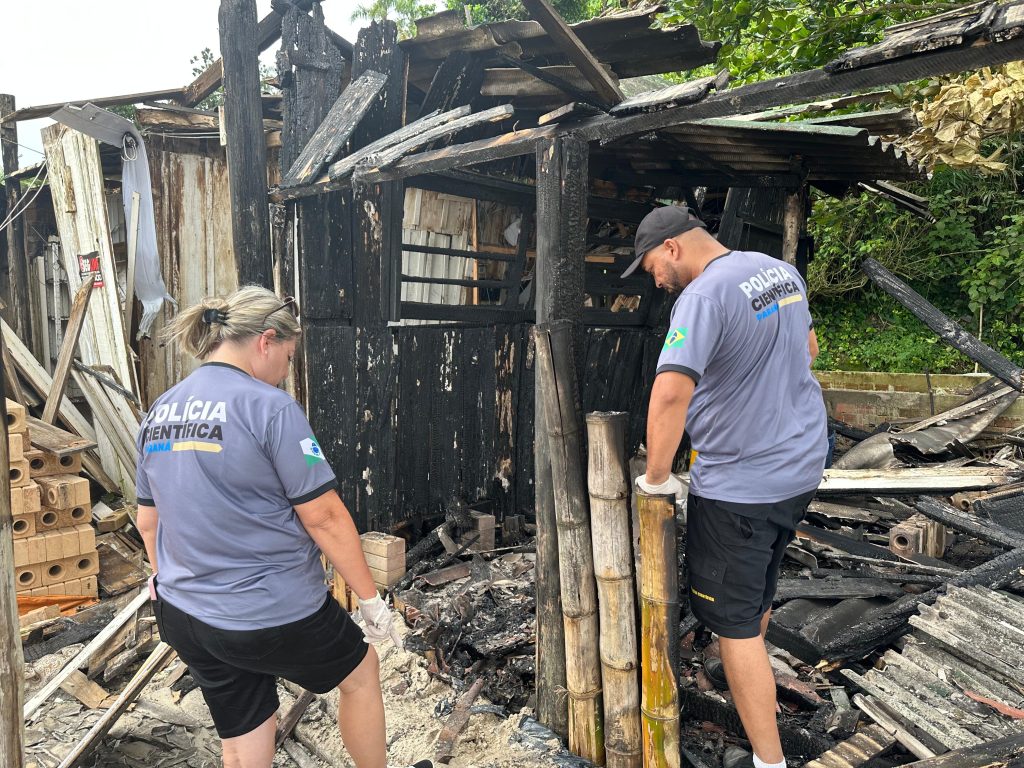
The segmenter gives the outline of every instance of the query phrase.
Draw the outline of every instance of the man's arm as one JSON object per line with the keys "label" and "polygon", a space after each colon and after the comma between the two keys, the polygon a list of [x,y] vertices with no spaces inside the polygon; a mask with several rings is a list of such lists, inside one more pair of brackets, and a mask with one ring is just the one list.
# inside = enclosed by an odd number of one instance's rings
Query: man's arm
{"label": "man's arm", "polygon": [[156,506],[146,506],[140,505],[137,510],[136,525],[143,539],[145,548],[153,573],[157,573],[156,544],[158,521],[158,514]]}
{"label": "man's arm", "polygon": [[656,376],[651,395],[648,413],[647,430],[647,462],[646,479],[652,486],[665,482],[671,472],[672,464],[684,431],[687,412],[696,384],[690,376],[676,371],[664,371]]}
{"label": "man's arm", "polygon": [[809,332],[808,343],[812,366],[819,353],[819,347],[815,331],[812,327]]}
{"label": "man's arm", "polygon": [[363,600],[377,596],[377,589],[366,562],[358,532],[346,507],[335,490],[330,490],[314,499],[294,507],[304,528],[349,587]]}

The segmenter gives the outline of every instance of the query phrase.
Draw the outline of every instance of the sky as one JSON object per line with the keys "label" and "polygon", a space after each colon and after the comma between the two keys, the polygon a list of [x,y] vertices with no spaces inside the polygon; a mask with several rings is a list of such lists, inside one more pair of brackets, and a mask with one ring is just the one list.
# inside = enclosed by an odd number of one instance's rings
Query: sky
{"label": "sky", "polygon": [[[7,0],[0,0],[0,28],[4,44],[0,46],[0,91],[13,94],[19,107],[124,94],[184,86],[193,79],[191,59],[208,46],[216,55],[219,45],[217,24],[219,0]],[[354,43],[361,22],[352,22],[351,15],[357,0],[326,0],[322,5],[327,26]],[[42,159],[40,129],[53,122],[46,119],[18,123],[20,166],[32,165]],[[270,12],[270,0],[256,0],[258,18]],[[275,48],[263,54],[262,60],[273,65]]]}

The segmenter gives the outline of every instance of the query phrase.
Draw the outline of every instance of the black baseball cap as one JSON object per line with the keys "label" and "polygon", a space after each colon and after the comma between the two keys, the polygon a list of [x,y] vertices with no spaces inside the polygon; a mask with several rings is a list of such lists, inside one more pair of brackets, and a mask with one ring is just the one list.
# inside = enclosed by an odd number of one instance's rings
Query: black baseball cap
{"label": "black baseball cap", "polygon": [[687,208],[672,206],[665,206],[654,210],[645,216],[637,228],[635,239],[635,259],[621,277],[628,277],[638,268],[645,254],[650,250],[662,244],[666,239],[670,239],[696,228],[706,228],[706,224]]}

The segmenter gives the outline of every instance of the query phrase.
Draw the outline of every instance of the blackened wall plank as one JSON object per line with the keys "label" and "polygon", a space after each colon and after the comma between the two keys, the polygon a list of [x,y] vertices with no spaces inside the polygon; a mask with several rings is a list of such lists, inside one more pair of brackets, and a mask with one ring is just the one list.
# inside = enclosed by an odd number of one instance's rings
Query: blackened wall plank
{"label": "blackened wall plank", "polygon": [[[354,285],[353,324],[355,328],[356,392],[356,447],[353,470],[358,473],[358,491],[354,500],[357,522],[370,528],[380,527],[392,516],[396,491],[395,476],[397,373],[393,333],[386,324],[398,315],[404,186],[399,182],[385,182],[367,185],[356,184],[352,191],[352,258]],[[392,20],[372,24],[360,31],[353,55],[352,78],[371,70],[384,74],[387,80],[353,133],[352,145],[356,150],[403,126],[406,78],[405,53],[397,46],[397,26]]]}
{"label": "blackened wall plank", "polygon": [[[281,155],[282,171],[294,164],[296,158],[326,116],[328,108],[341,92],[347,72],[347,65],[336,48],[330,44],[319,5],[315,5],[312,17],[294,8],[285,14],[282,24],[282,46],[278,56],[278,70],[283,92],[282,108],[284,121]],[[308,319],[346,319],[351,317],[352,273],[350,231],[351,192],[346,190],[303,200],[297,204],[300,258],[299,281],[303,316]]]}
{"label": "blackened wall plank", "polygon": [[225,102],[224,107],[230,194],[232,206],[232,234],[240,284],[253,283],[272,287],[272,274],[266,170],[266,149],[263,128],[261,89],[258,64],[256,0],[221,0],[219,14],[220,45],[224,63]]}

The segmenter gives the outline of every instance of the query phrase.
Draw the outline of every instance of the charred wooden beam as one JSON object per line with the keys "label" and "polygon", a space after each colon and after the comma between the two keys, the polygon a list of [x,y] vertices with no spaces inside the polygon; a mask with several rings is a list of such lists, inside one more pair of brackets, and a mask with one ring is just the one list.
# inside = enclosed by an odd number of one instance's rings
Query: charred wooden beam
{"label": "charred wooden beam", "polygon": [[[704,118],[722,117],[746,111],[758,110],[938,75],[995,65],[1024,58],[1024,36],[995,42],[981,42],[969,47],[927,53],[881,65],[833,74],[819,69],[791,76],[785,76],[725,90],[696,103],[622,117],[600,116],[571,125],[571,130],[587,141],[610,141]],[[529,154],[538,140],[550,138],[559,132],[556,124],[536,129],[528,129],[517,133],[407,158],[390,171],[392,178],[446,170],[453,167]]]}
{"label": "charred wooden beam", "polygon": [[918,499],[915,506],[920,513],[933,520],[991,544],[1011,549],[1024,547],[1024,534],[1012,530],[977,516],[967,514],[937,499],[925,496]]}
{"label": "charred wooden beam", "polygon": [[[366,173],[372,173],[374,169],[389,167],[407,154],[433,141],[453,135],[465,129],[488,123],[501,122],[512,116],[513,112],[511,105],[501,105],[490,109],[435,126],[399,143],[368,156],[362,162],[366,167]],[[363,172],[357,166],[353,183],[358,183]]]}
{"label": "charred wooden beam", "polygon": [[862,263],[862,269],[874,283],[908,309],[943,340],[976,362],[988,371],[1018,391],[1024,391],[1024,370],[966,331],[875,260],[870,258]]}
{"label": "charred wooden beam", "polygon": [[547,0],[523,0],[524,5],[532,16],[539,22],[544,29],[591,84],[598,95],[604,102],[607,107],[624,100],[620,89],[585,45]]}
{"label": "charred wooden beam", "polygon": [[[580,87],[558,73],[564,69],[569,69],[568,75],[575,75],[577,71],[573,68],[537,67],[528,62],[499,53],[498,60],[503,63],[557,89],[571,99],[596,108],[601,111],[605,111],[606,105],[605,101],[590,91]],[[481,87],[483,95],[512,96],[539,95],[536,91],[531,91],[521,85],[511,91],[506,77],[501,77],[505,72],[504,70],[488,69],[485,75],[484,82]]]}
{"label": "charred wooden beam", "polygon": [[257,284],[269,287],[273,286],[269,225],[269,213],[266,191],[266,144],[263,131],[260,78],[258,65],[257,28],[255,0],[221,0],[218,18],[221,49],[224,61],[225,105],[225,126],[228,138],[227,151],[232,218],[232,237],[240,284]]}
{"label": "charred wooden beam", "polygon": [[[536,275],[536,315],[538,323],[567,319],[579,321],[583,300],[583,257],[585,248],[585,213],[578,201],[578,195],[587,195],[586,146],[571,142],[549,146],[545,153],[538,152],[538,183],[536,189],[538,248]],[[538,645],[544,644],[538,659],[538,698],[548,719],[540,721],[560,734],[569,732],[565,699],[559,692],[566,684],[566,640],[562,617],[556,610],[562,607],[554,485],[555,479],[546,438],[553,426],[547,421],[545,401],[557,395],[547,389],[549,381],[535,373],[537,383],[535,391],[534,456],[537,485],[535,490],[538,528],[537,601]],[[563,185],[576,216],[560,214]],[[575,262],[568,267],[562,259]],[[563,159],[572,157],[574,161],[563,163]]]}
{"label": "charred wooden beam", "polygon": [[78,99],[49,104],[26,107],[9,113],[5,115],[0,114],[0,124],[48,117],[61,108],[70,105],[79,106],[90,103],[98,107],[105,107],[140,103],[148,100],[181,99],[184,91],[181,87],[168,89],[156,90],[130,94],[97,97],[88,99]]}
{"label": "charred wooden beam", "polygon": [[327,163],[333,159],[349,139],[385,83],[385,75],[368,69],[351,82],[334,103],[324,120],[309,140],[282,181],[281,187],[292,187],[313,181]]}
{"label": "charred wooden beam", "polygon": [[[907,631],[909,618],[916,613],[919,605],[931,605],[945,592],[942,586],[919,595],[908,595],[894,603],[869,614],[863,619],[837,635],[823,649],[823,657],[830,660],[858,658],[870,653],[881,645],[889,643]],[[976,567],[958,574],[949,579],[948,584],[963,587],[979,585],[999,590],[1019,578],[1019,570],[1024,564],[1024,547],[1010,551]]]}
{"label": "charred wooden beam", "polygon": [[419,117],[434,112],[446,112],[454,108],[470,104],[479,95],[484,75],[484,68],[481,61],[468,51],[457,49],[447,55],[435,73],[418,111]]}
{"label": "charred wooden beam", "polygon": [[1008,768],[1018,764],[1024,756],[1024,734],[1015,734],[971,747],[951,751],[946,753],[907,764],[907,768]]}

